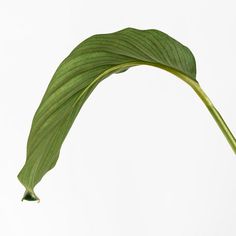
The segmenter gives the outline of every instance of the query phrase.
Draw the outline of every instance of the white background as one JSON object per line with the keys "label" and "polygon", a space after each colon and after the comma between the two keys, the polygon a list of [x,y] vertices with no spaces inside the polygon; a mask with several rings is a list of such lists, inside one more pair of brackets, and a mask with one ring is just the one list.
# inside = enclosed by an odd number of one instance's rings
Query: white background
{"label": "white background", "polygon": [[82,109],[63,146],[57,166],[40,183],[35,189],[41,200],[40,204],[29,202],[20,202],[24,189],[16,177],[25,160],[26,144],[33,115],[56,68],[74,47],[87,37],[97,33],[109,33],[128,27],[143,29],[154,28],[164,31],[190,48],[196,57],[198,72],[197,78],[225,119],[232,131],[236,133],[235,91],[236,87],[235,69],[236,63],[236,8],[235,1],[198,0],[160,1],[155,0],[135,1],[121,1],[101,0],[97,1],[47,0],[36,1],[28,0],[15,1],[0,0],[0,49],[1,81],[0,104],[1,111],[0,122],[0,184],[1,188],[0,203],[0,235],[5,236],[93,235],[110,236],[152,236],[156,235],[169,236],[236,236],[236,158],[224,137],[207,110],[192,89],[169,73],[150,67],[137,67],[118,75],[114,75],[102,82],[95,90]]}

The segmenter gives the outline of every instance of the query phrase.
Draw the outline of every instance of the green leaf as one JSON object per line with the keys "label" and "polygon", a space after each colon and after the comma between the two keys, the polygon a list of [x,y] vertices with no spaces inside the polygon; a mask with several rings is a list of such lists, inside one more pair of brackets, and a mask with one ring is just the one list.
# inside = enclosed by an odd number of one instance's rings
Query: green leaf
{"label": "green leaf", "polygon": [[[114,33],[95,35],[87,39],[77,46],[65,60],[60,65],[56,71],[34,116],[27,144],[27,158],[24,166],[18,176],[19,179],[26,189],[23,199],[30,200],[37,200],[38,198],[34,192],[34,187],[50,169],[54,167],[58,159],[61,147],[65,138],[82,106],[93,90],[103,79],[114,73],[120,73],[125,71],[131,67],[141,65],[148,65],[157,67],[165,70],[177,76],[190,85],[197,93],[206,105],[219,125],[219,117],[217,117],[216,110],[212,108],[212,104],[201,89],[196,79],[196,68],[194,56],[189,49],[163,32],[156,30],[140,30],[128,28]],[[235,144],[235,139],[229,138],[231,142],[231,146]],[[223,125],[222,131],[225,132],[225,128]]]}

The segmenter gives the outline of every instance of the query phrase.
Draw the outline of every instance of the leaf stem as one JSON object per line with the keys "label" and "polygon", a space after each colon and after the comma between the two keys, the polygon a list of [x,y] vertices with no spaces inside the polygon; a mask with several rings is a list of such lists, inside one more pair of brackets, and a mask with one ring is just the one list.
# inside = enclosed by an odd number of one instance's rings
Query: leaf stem
{"label": "leaf stem", "polygon": [[219,127],[226,138],[228,142],[232,148],[235,154],[236,154],[236,140],[234,136],[227,125],[222,117],[212,102],[200,86],[199,83],[196,82],[183,75],[178,74],[178,78],[179,77],[191,86],[196,93],[206,106],[209,111]]}
{"label": "leaf stem", "polygon": [[192,87],[192,88],[203,102],[209,111],[219,127],[230,145],[235,154],[236,154],[236,140],[234,136],[225,122],[223,118],[214,105],[210,99],[203,90],[197,81],[183,74],[175,69],[173,69],[162,64],[156,63],[151,63],[144,62],[140,63],[131,63],[126,65],[127,67],[132,66],[143,65],[147,65],[157,67],[165,70],[175,75]]}
{"label": "leaf stem", "polygon": [[128,63],[121,66],[121,67],[125,66],[125,68],[127,68],[131,66],[143,65],[147,65],[157,67],[165,70],[175,75],[192,87],[192,88],[203,102],[209,111],[219,127],[230,145],[235,154],[236,154],[236,140],[234,136],[225,122],[223,118],[214,105],[210,99],[202,89],[197,81],[183,74],[175,69],[173,69],[162,64],[157,63],[139,62],[135,62],[133,63]]}

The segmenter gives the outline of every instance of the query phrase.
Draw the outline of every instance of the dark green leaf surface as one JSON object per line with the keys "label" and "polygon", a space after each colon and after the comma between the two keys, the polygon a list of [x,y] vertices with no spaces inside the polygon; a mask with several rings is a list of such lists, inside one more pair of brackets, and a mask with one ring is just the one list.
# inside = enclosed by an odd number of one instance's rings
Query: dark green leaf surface
{"label": "dark green leaf surface", "polygon": [[98,83],[113,73],[120,73],[133,66],[144,65],[149,65],[158,67],[166,70],[180,77],[188,80],[197,85],[195,60],[189,49],[163,32],[156,30],[140,30],[128,28],[117,32],[109,34],[94,35],[78,45],[64,61],[60,65],[56,71],[34,116],[27,146],[27,158],[24,166],[17,177],[26,188],[24,199],[29,200],[36,200],[38,199],[34,192],[34,187],[50,169],[54,167],[58,159],[61,146],[79,111],[84,103]]}

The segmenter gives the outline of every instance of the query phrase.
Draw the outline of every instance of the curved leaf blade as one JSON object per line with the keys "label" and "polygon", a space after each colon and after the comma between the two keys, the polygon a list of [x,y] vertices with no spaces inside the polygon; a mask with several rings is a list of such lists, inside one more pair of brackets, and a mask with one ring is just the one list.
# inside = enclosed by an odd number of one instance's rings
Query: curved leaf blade
{"label": "curved leaf blade", "polygon": [[56,71],[34,116],[27,144],[27,158],[25,164],[17,177],[26,188],[26,192],[23,199],[30,200],[37,200],[38,198],[34,192],[34,187],[50,169],[54,167],[58,159],[61,147],[65,138],[82,106],[98,83],[113,73],[119,73],[123,72],[132,66],[145,65],[155,66],[168,71],[178,76],[191,81],[192,83],[197,84],[196,77],[196,66],[194,57],[189,49],[163,32],[156,30],[140,30],[129,28],[114,33],[95,35],[87,39],[77,46],[65,60],[60,65]]}

